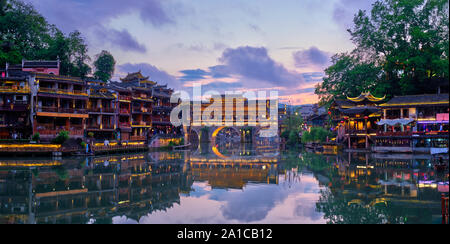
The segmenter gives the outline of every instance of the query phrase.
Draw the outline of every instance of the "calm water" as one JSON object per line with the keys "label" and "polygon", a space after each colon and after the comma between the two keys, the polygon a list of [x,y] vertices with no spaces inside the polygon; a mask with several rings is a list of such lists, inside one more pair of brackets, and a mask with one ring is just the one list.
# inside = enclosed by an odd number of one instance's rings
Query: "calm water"
{"label": "calm water", "polygon": [[48,159],[0,159],[0,223],[87,223],[200,223],[204,224],[235,223],[441,223],[440,195],[444,192],[448,193],[448,173],[443,174],[434,171],[430,159],[425,156],[358,154],[322,155],[311,153],[280,152],[271,146],[255,145],[225,145],[218,148],[203,144],[198,150],[189,152],[163,152],[56,160]]}

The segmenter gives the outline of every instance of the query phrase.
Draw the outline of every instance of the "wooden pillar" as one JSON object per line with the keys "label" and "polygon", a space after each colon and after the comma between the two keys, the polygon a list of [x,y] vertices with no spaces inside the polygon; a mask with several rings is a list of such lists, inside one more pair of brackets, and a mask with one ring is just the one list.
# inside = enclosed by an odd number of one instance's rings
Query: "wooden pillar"
{"label": "wooden pillar", "polygon": [[351,137],[349,134],[348,139],[348,149],[352,148],[351,147]]}
{"label": "wooden pillar", "polygon": [[366,135],[366,149],[369,149],[369,144],[368,135]]}

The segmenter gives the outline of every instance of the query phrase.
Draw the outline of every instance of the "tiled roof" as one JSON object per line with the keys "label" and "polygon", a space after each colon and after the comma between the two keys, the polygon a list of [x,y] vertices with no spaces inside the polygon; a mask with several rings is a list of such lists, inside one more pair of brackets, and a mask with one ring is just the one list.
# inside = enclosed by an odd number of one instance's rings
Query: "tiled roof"
{"label": "tiled roof", "polygon": [[380,106],[384,107],[395,106],[416,105],[427,105],[444,104],[448,104],[449,102],[449,94],[426,94],[424,95],[417,95],[401,96],[397,96],[385,103],[380,105]]}
{"label": "tiled roof", "polygon": [[58,61],[24,61],[23,64],[23,68],[58,68]]}

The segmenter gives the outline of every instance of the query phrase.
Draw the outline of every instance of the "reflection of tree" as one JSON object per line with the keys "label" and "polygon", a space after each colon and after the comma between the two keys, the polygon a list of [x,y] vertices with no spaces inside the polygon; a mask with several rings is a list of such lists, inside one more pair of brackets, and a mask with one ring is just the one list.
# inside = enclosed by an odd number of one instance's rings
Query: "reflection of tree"
{"label": "reflection of tree", "polygon": [[346,200],[345,196],[333,193],[329,190],[323,190],[319,200],[316,204],[317,211],[324,212],[324,218],[326,218],[329,224],[382,224],[389,223],[393,224],[404,223],[403,218],[393,216],[387,205],[384,203],[372,205],[370,204],[365,204],[359,201],[354,202]]}

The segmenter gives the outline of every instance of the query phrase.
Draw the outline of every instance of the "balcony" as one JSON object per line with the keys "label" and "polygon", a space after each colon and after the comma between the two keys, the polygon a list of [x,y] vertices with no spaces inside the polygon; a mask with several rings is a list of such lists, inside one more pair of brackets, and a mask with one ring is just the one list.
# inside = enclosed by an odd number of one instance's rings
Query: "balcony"
{"label": "balcony", "polygon": [[122,122],[118,124],[120,125],[119,126],[122,128],[131,128],[131,124],[128,122]]}
{"label": "balcony", "polygon": [[119,112],[120,114],[124,114],[129,115],[130,114],[130,110],[128,109],[120,109]]}
{"label": "balcony", "polygon": [[87,129],[92,130],[99,130],[100,129],[100,125],[98,124],[89,124],[88,126],[87,124]]}
{"label": "balcony", "polygon": [[119,95],[119,101],[122,101],[131,102],[132,98],[131,96]]}
{"label": "balcony", "polygon": [[408,137],[413,135],[413,132],[408,131],[402,132],[387,132],[379,131],[375,134],[377,134],[377,136],[387,136],[391,137],[398,136],[403,136]]}
{"label": "balcony", "polygon": [[82,136],[84,135],[84,131],[82,128],[78,128],[78,126],[76,130],[73,126],[70,130],[63,128],[58,129],[46,127],[41,127],[37,129],[37,132],[42,136],[56,137],[61,131],[68,131],[70,136]]}
{"label": "balcony", "polygon": [[22,94],[30,93],[31,91],[29,87],[19,87],[15,86],[9,87],[5,86],[7,87],[0,87],[0,93],[24,93]]}
{"label": "balcony", "polygon": [[88,96],[88,94],[86,92],[79,90],[58,89],[42,87],[40,87],[39,90],[40,93],[47,93],[65,95],[83,96]]}
{"label": "balcony", "polygon": [[101,112],[101,108],[96,107],[95,107],[88,108],[88,111],[94,113],[100,113]]}
{"label": "balcony", "polygon": [[132,126],[140,127],[141,126],[151,126],[152,122],[147,122],[141,121],[139,122],[134,122],[133,121]]}
{"label": "balcony", "polygon": [[373,129],[370,129],[366,130],[346,130],[346,134],[354,135],[373,134],[377,133],[377,130]]}
{"label": "balcony", "polygon": [[29,107],[28,102],[16,101],[17,102],[7,104],[7,103],[0,104],[0,111],[24,111],[29,110]]}
{"label": "balcony", "polygon": [[102,113],[115,113],[116,112],[115,108],[102,108]]}
{"label": "balcony", "polygon": [[66,108],[48,107],[38,107],[37,110],[39,112],[58,113],[78,114],[87,114],[87,110],[86,109],[78,108]]}
{"label": "balcony", "polygon": [[146,139],[146,137],[144,136],[131,136],[130,139],[132,141],[145,141]]}
{"label": "balcony", "polygon": [[103,124],[102,127],[102,129],[109,130],[110,130],[114,129],[114,125],[110,124]]}

